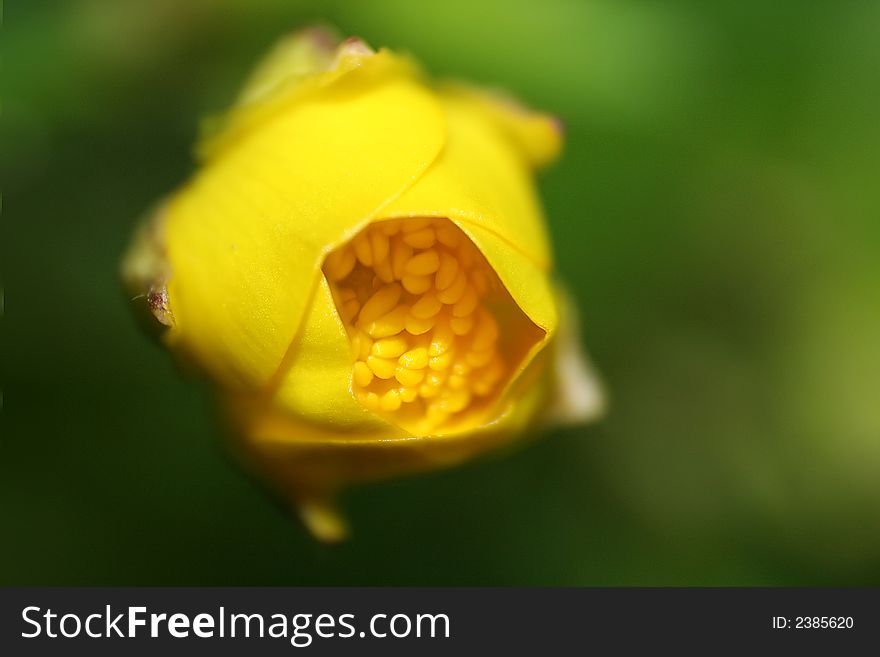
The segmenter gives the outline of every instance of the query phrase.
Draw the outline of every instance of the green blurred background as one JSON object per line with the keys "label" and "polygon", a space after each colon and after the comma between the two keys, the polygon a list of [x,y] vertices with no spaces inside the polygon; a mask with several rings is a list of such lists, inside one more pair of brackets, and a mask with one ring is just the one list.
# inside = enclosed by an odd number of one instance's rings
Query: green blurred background
{"label": "green blurred background", "polygon": [[[4,407],[0,423],[0,582],[8,584],[127,584],[880,585],[880,60],[880,2],[814,2],[761,0],[638,2],[625,1],[257,2],[95,0],[57,3],[6,2],[3,31],[2,273],[8,306],[2,325]],[[572,287],[583,314],[585,341],[611,392],[611,412],[599,425],[554,433],[525,449],[446,472],[355,489],[344,497],[355,539],[339,547],[317,546],[273,499],[225,454],[208,390],[178,374],[167,355],[138,331],[117,281],[117,262],[138,216],[193,169],[190,151],[199,117],[223,109],[254,62],[278,35],[319,18],[379,45],[412,51],[432,73],[506,87],[532,105],[557,113],[567,125],[567,153],[540,181],[557,250],[559,271]]]}

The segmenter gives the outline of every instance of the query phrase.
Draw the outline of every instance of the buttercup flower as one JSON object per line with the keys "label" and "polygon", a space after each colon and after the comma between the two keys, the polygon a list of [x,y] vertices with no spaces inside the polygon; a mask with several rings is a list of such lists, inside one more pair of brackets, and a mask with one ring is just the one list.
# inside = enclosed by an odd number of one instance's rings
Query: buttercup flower
{"label": "buttercup flower", "polygon": [[585,420],[598,414],[602,398],[578,350],[571,308],[552,280],[552,255],[532,179],[533,170],[554,160],[561,146],[560,124],[551,117],[526,110],[508,99],[461,85],[432,85],[408,59],[351,38],[337,45],[329,32],[313,29],[285,38],[256,70],[228,115],[215,122],[198,148],[201,167],[187,184],[164,201],[139,231],[124,262],[124,278],[160,328],[162,341],[175,353],[210,377],[231,420],[239,452],[295,505],[313,534],[328,541],[341,537],[346,529],[333,504],[338,489],[352,483],[452,465],[508,442],[543,422]]}

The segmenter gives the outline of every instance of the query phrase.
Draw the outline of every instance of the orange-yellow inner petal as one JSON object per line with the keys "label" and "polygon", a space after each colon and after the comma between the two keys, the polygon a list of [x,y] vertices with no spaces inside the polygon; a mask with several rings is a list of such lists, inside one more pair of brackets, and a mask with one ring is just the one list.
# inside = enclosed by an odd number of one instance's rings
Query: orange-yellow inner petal
{"label": "orange-yellow inner petal", "polygon": [[[353,356],[352,389],[363,405],[413,431],[427,434],[449,427],[466,412],[487,407],[495,399],[524,352],[541,337],[542,331],[526,320],[483,256],[459,228],[446,218],[408,218],[375,222],[327,257],[324,268],[339,313],[351,340]],[[515,330],[508,340],[499,340],[499,321]]]}

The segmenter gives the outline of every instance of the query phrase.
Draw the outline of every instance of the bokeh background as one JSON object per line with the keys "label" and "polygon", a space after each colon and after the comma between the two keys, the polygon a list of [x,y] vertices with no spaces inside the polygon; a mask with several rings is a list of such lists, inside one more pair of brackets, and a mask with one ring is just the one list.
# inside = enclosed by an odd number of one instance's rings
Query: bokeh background
{"label": "bokeh background", "polygon": [[[876,0],[807,3],[796,0],[589,1],[473,0],[353,2],[114,0],[44,3],[31,0],[4,6],[2,113],[2,274],[7,308],[2,323],[3,407],[0,423],[0,582],[10,584],[880,585],[880,13]],[[540,181],[563,276],[584,313],[584,338],[610,392],[610,413],[599,425],[555,432],[525,449],[450,471],[356,489],[344,496],[355,538],[339,547],[317,546],[273,499],[226,455],[209,394],[201,383],[180,376],[165,353],[138,330],[117,280],[117,262],[138,216],[192,171],[191,149],[199,117],[222,110],[253,63],[279,34],[317,20],[419,57],[430,72],[505,87],[532,105],[557,113],[567,125],[567,153]]]}

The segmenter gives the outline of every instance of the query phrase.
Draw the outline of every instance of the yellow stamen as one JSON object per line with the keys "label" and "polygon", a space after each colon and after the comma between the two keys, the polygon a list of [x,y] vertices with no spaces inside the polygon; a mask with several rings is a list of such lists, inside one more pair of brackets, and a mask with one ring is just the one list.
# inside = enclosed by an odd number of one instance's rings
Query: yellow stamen
{"label": "yellow stamen", "polygon": [[371,350],[373,342],[371,338],[366,334],[360,331],[356,331],[352,337],[352,346],[355,357],[365,361]]}
{"label": "yellow stamen", "polygon": [[360,312],[359,319],[359,323],[368,323],[384,315],[394,309],[400,299],[402,290],[398,284],[394,283],[375,292],[364,305]]}
{"label": "yellow stamen", "polygon": [[381,379],[391,379],[394,375],[395,369],[395,365],[393,361],[372,355],[368,356],[366,363],[368,366],[376,376]]}
{"label": "yellow stamen", "polygon": [[419,231],[434,224],[434,220],[428,217],[418,217],[416,218],[410,218],[402,220],[401,229],[406,234]]}
{"label": "yellow stamen", "polygon": [[471,397],[471,393],[465,388],[460,388],[449,393],[444,399],[445,410],[449,413],[457,413],[464,409],[470,401]]}
{"label": "yellow stamen", "polygon": [[365,329],[368,334],[376,339],[388,337],[396,335],[404,330],[407,317],[409,314],[409,306],[402,304],[397,306],[385,315],[366,324]]}
{"label": "yellow stamen", "polygon": [[387,220],[379,226],[380,230],[389,236],[393,236],[399,232],[401,227],[401,220]]}
{"label": "yellow stamen", "polygon": [[374,355],[383,358],[391,359],[396,358],[405,352],[408,347],[408,342],[405,337],[399,335],[385,338],[375,341],[370,352]]}
{"label": "yellow stamen", "polygon": [[479,301],[476,290],[472,286],[468,286],[465,292],[459,301],[454,304],[453,309],[453,315],[456,317],[461,317],[469,315],[474,311]]}
{"label": "yellow stamen", "polygon": [[449,350],[444,353],[430,358],[428,364],[431,369],[437,371],[446,371],[452,363],[453,351]]}
{"label": "yellow stamen", "polygon": [[391,258],[392,269],[395,278],[400,279],[404,277],[406,264],[412,256],[413,252],[412,248],[401,240],[395,240]]}
{"label": "yellow stamen", "polygon": [[389,412],[398,410],[401,405],[401,398],[398,390],[394,389],[390,389],[379,399],[379,405],[382,410]]}
{"label": "yellow stamen", "polygon": [[421,383],[424,376],[424,370],[420,369],[412,369],[402,366],[398,366],[395,371],[395,377],[400,384],[408,388],[413,388]]}
{"label": "yellow stamen", "polygon": [[423,251],[409,260],[406,266],[407,273],[419,276],[426,276],[434,273],[439,269],[440,259],[438,252],[432,249]]}
{"label": "yellow stamen", "polygon": [[330,254],[327,259],[327,265],[329,276],[335,280],[340,280],[346,277],[352,270],[356,263],[356,257],[352,249],[348,248],[344,248]]}
{"label": "yellow stamen", "polygon": [[371,267],[373,260],[370,245],[365,233],[361,233],[353,240],[353,245],[354,251],[360,263],[367,267]]}
{"label": "yellow stamen", "polygon": [[435,233],[433,229],[429,227],[405,235],[403,239],[407,244],[414,248],[423,249],[431,247],[435,241]]}
{"label": "yellow stamen", "polygon": [[406,319],[405,325],[406,331],[415,336],[421,335],[427,332],[433,328],[435,320],[435,317],[421,318],[417,318],[410,314],[409,314]]}
{"label": "yellow stamen", "polygon": [[447,222],[447,223],[439,225],[437,229],[437,239],[444,245],[454,250],[459,244],[461,240],[461,232],[454,226]]}
{"label": "yellow stamen", "polygon": [[443,304],[455,304],[462,298],[467,288],[467,275],[460,267],[454,280],[446,289],[438,291],[438,297]]}
{"label": "yellow stamen", "polygon": [[403,366],[409,368],[420,369],[426,367],[428,364],[429,358],[428,351],[423,347],[417,347],[401,355],[398,362]]}
{"label": "yellow stamen", "polygon": [[422,295],[411,308],[410,312],[415,318],[422,319],[432,317],[438,313],[442,307],[442,303],[431,290]]}
{"label": "yellow stamen", "polygon": [[507,300],[497,276],[470,240],[450,220],[419,217],[388,220],[371,224],[348,243],[327,256],[324,272],[331,285],[340,315],[351,339],[353,357],[352,390],[367,409],[395,418],[415,431],[433,432],[470,408],[486,406],[497,392],[506,367],[499,351],[499,325],[492,310]]}
{"label": "yellow stamen", "polygon": [[372,254],[373,263],[377,266],[387,260],[389,249],[389,240],[387,235],[381,230],[370,231],[370,243]]}
{"label": "yellow stamen", "polygon": [[379,406],[379,399],[378,395],[374,392],[368,392],[360,396],[360,399],[364,406],[371,410],[378,410]]}
{"label": "yellow stamen", "polygon": [[[444,251],[440,257],[440,263],[436,274],[435,281],[436,288],[441,291],[446,289],[453,283],[458,272],[458,261],[454,256]],[[352,261],[354,261],[354,257],[352,254]]]}
{"label": "yellow stamen", "polygon": [[374,266],[377,276],[382,282],[387,283],[393,282],[395,278],[391,261],[387,259],[376,262]]}
{"label": "yellow stamen", "polygon": [[455,343],[455,336],[448,322],[442,317],[435,326],[431,334],[431,341],[429,351],[429,356],[437,356],[447,351]]}
{"label": "yellow stamen", "polygon": [[411,274],[403,275],[402,284],[405,290],[410,293],[416,295],[422,294],[428,291],[432,286],[432,281],[429,275],[422,276]]}
{"label": "yellow stamen", "polygon": [[450,325],[453,332],[458,336],[463,336],[470,332],[471,328],[473,327],[474,321],[473,315],[462,317],[454,317],[450,319]]}
{"label": "yellow stamen", "polygon": [[371,369],[364,362],[360,361],[355,363],[353,370],[353,378],[356,385],[362,388],[366,388],[372,382],[374,375]]}
{"label": "yellow stamen", "polygon": [[419,390],[415,387],[410,388],[401,388],[400,393],[401,401],[404,403],[410,403],[414,401],[418,398]]}

